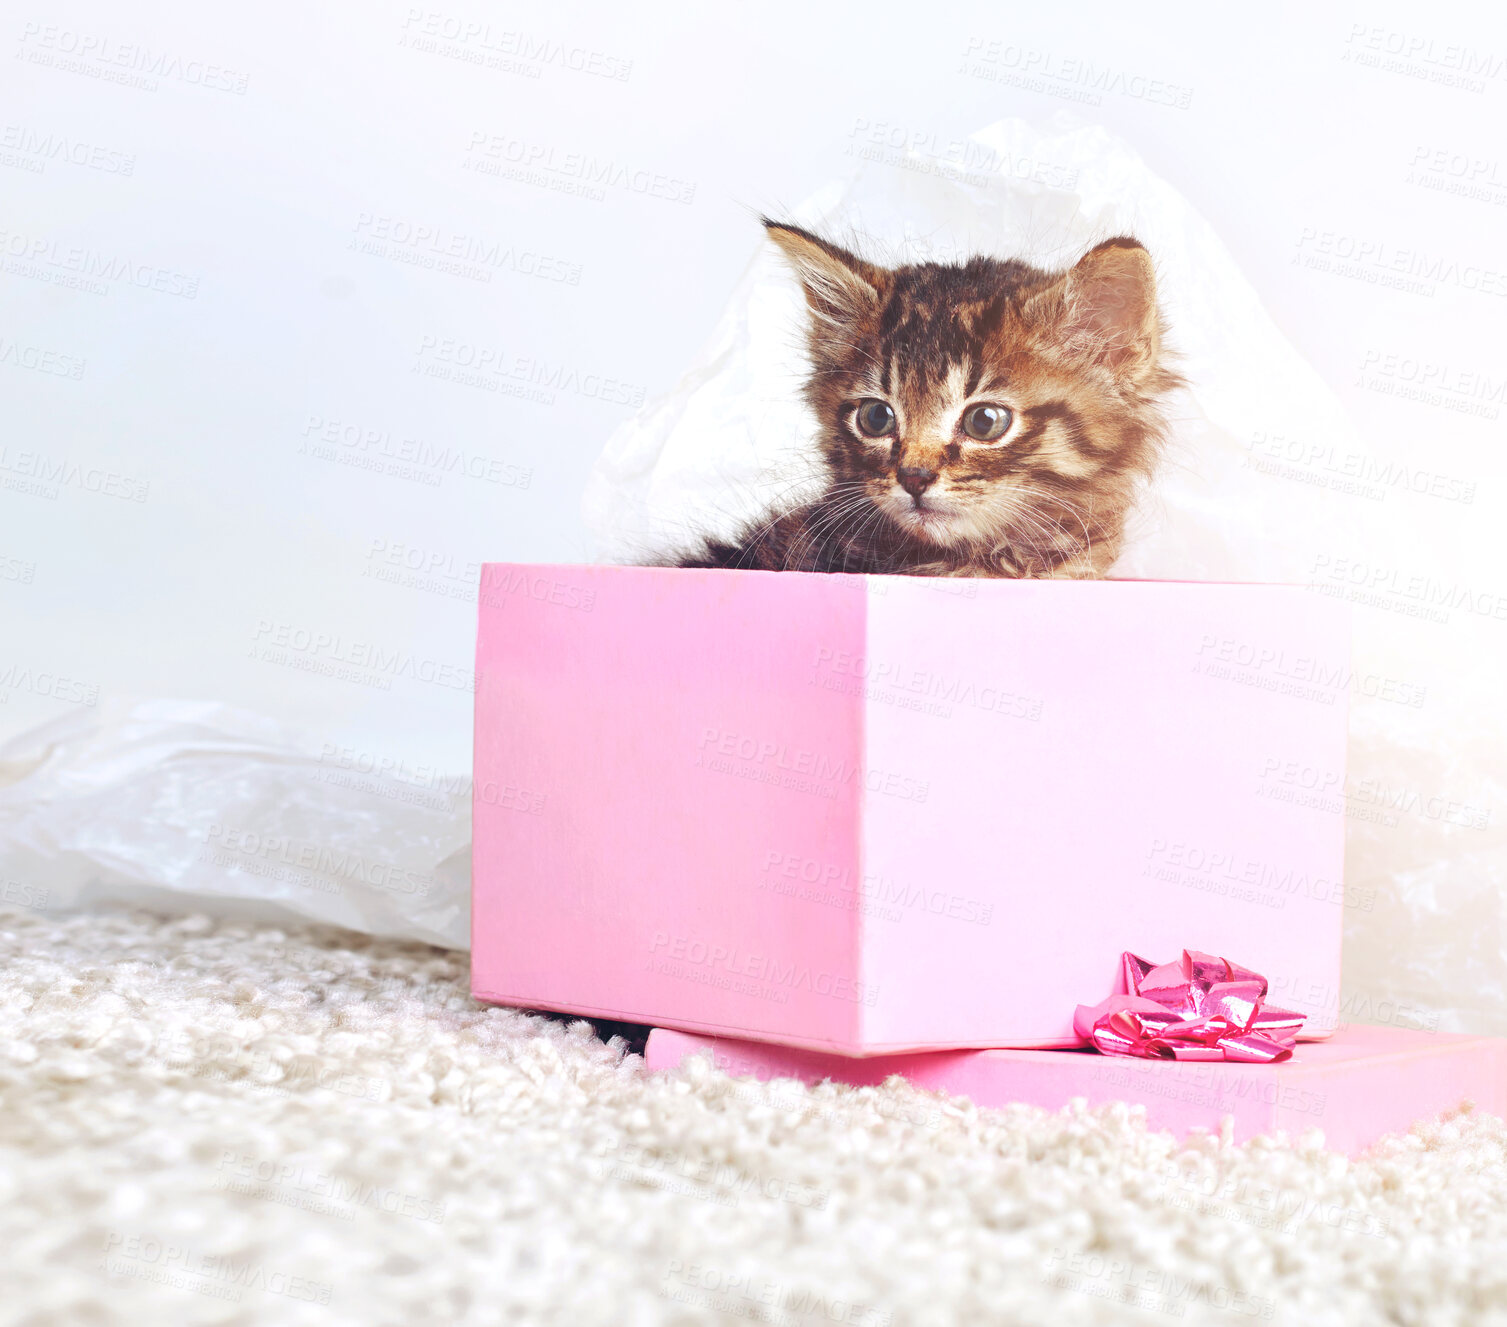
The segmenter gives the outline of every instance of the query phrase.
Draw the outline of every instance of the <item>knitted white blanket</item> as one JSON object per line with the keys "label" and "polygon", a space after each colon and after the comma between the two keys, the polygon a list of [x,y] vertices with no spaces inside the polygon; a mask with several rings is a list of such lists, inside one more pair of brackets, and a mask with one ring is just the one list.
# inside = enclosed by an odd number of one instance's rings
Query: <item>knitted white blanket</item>
{"label": "knitted white blanket", "polygon": [[7,1265],[0,1322],[17,1324],[350,1323],[556,1323],[568,1325],[734,1322],[887,1324],[1168,1322],[1486,1324],[1507,1314],[1507,1129],[1495,1118],[1464,1116],[1385,1143],[1358,1163],[1324,1152],[1318,1138],[1232,1147],[1212,1137],[1182,1147],[1121,1109],[1053,1117],[1036,1110],[982,1111],[894,1084],[879,1090],[738,1082],[699,1064],[672,1075],[646,1075],[638,1057],[599,1042],[588,1026],[475,1005],[467,995],[464,955],[334,933],[135,915],[49,917],[13,910],[0,914],[0,1233]]}

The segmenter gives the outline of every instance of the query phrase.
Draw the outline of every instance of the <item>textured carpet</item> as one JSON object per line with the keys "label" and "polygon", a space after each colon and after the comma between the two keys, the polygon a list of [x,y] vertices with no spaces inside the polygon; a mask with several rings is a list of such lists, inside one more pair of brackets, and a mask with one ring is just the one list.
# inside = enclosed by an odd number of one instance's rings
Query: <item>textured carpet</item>
{"label": "textured carpet", "polygon": [[54,917],[0,913],[0,1323],[495,1323],[624,1324],[733,1322],[886,1324],[1196,1322],[1476,1324],[1507,1321],[1507,1129],[1493,1118],[1464,1115],[1386,1142],[1355,1164],[1325,1152],[1317,1138],[1233,1147],[1209,1136],[1183,1148],[1127,1112],[980,1111],[896,1085],[864,1090],[733,1081],[703,1064],[651,1077],[620,1040],[603,1045],[589,1026],[473,1004],[462,955],[323,932],[135,915]]}

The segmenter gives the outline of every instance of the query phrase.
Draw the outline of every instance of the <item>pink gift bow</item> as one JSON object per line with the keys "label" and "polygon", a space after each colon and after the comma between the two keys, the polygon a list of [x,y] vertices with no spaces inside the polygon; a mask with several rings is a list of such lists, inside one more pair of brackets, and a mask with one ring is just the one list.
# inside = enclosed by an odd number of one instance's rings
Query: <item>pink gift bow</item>
{"label": "pink gift bow", "polygon": [[1157,966],[1127,951],[1122,957],[1126,985],[1132,994],[1115,994],[1095,1006],[1078,1006],[1074,1019],[1075,1032],[1103,1053],[1148,1058],[1275,1063],[1289,1058],[1306,1015],[1264,1005],[1268,984],[1263,976],[1221,958],[1185,949],[1180,960]]}

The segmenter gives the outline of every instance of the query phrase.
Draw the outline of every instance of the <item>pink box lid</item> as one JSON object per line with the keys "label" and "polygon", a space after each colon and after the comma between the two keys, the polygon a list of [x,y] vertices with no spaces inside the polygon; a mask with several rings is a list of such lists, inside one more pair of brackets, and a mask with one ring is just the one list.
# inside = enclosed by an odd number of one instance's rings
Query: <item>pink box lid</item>
{"label": "pink box lid", "polygon": [[1300,1043],[1291,1060],[1273,1065],[1145,1060],[1101,1055],[1091,1051],[1031,1050],[950,1051],[859,1059],[754,1042],[709,1037],[656,1028],[648,1039],[644,1061],[651,1070],[675,1069],[687,1055],[708,1054],[716,1067],[736,1077],[876,1085],[897,1074],[920,1088],[967,1097],[984,1108],[1023,1103],[1055,1111],[1082,1097],[1092,1106],[1118,1101],[1145,1106],[1148,1128],[1183,1134],[1199,1128],[1217,1132],[1226,1116],[1233,1117],[1237,1142],[1282,1130],[1293,1136],[1314,1128],[1322,1129],[1328,1148],[1354,1154],[1388,1133],[1406,1132],[1415,1121],[1443,1114],[1466,1102],[1497,1115],[1507,1114],[1507,1039],[1348,1024],[1326,1042]]}

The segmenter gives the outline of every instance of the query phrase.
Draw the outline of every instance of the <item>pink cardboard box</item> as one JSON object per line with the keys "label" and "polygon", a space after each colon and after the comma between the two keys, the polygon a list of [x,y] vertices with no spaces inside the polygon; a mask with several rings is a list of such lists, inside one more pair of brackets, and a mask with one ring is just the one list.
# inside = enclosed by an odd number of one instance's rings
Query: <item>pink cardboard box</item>
{"label": "pink cardboard box", "polygon": [[1073,1045],[1073,1009],[1116,990],[1124,949],[1164,962],[1188,947],[1225,956],[1270,977],[1275,1001],[1305,1011],[1319,1030],[1336,1024],[1343,903],[1343,817],[1320,791],[1343,785],[1349,672],[1347,608],[1295,586],[1177,583],[959,580],[645,568],[487,564],[480,596],[476,691],[472,982],[478,999],[761,1039],[855,1055],[963,1047]]}
{"label": "pink cardboard box", "polygon": [[978,1106],[993,1107],[1020,1102],[1056,1111],[1081,1096],[1091,1107],[1118,1100],[1146,1106],[1148,1128],[1183,1134],[1198,1127],[1217,1132],[1225,1115],[1234,1118],[1236,1142],[1282,1130],[1293,1137],[1315,1127],[1323,1130],[1327,1147],[1354,1155],[1387,1133],[1406,1132],[1414,1122],[1448,1112],[1467,1102],[1496,1115],[1507,1115],[1507,1039],[1349,1025],[1324,1042],[1299,1044],[1291,1060],[1276,1064],[1153,1061],[1105,1056],[1092,1052],[1009,1050],[958,1051],[861,1059],[655,1029],[649,1036],[644,1058],[649,1069],[675,1069],[688,1054],[708,1053],[715,1066],[736,1077],[791,1078],[813,1083],[828,1079],[858,1085],[877,1085],[896,1073],[921,1088],[970,1097]]}

